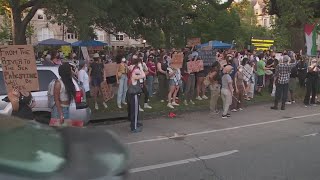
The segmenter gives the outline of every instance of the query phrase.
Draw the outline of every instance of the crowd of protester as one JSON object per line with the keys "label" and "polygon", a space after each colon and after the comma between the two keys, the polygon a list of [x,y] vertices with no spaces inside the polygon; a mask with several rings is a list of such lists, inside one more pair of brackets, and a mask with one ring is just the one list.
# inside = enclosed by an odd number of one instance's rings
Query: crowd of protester
{"label": "crowd of protester", "polygon": [[[70,77],[75,76],[83,87],[88,98],[94,102],[94,108],[99,111],[99,100],[102,95],[102,83],[108,84],[110,92],[117,86],[116,106],[121,109],[127,105],[128,117],[131,122],[131,132],[141,132],[142,125],[139,121],[139,112],[153,108],[149,103],[151,98],[157,98],[161,103],[165,103],[168,109],[173,109],[178,106],[188,106],[210,98],[210,108],[211,114],[219,114],[218,100],[222,99],[222,118],[231,117],[231,112],[243,111],[245,101],[250,101],[256,96],[261,96],[263,92],[275,97],[274,105],[270,108],[277,110],[280,102],[281,110],[285,110],[287,104],[295,103],[295,94],[298,87],[306,88],[306,93],[304,101],[305,107],[316,104],[316,97],[318,89],[319,71],[318,61],[314,59],[310,62],[303,58],[300,53],[289,52],[285,51],[280,54],[270,51],[259,52],[244,50],[240,52],[233,50],[216,50],[216,59],[211,66],[205,66],[200,72],[189,72],[187,62],[200,60],[197,48],[185,48],[181,50],[160,50],[156,49],[120,51],[114,54],[99,52],[93,54],[91,62],[77,61],[76,55],[72,54],[67,58],[63,58],[60,52],[54,51],[44,56],[42,60],[43,64],[48,66],[59,65],[59,73],[61,77],[54,86],[54,90],[59,93],[55,99],[61,106],[54,108],[52,116],[68,116],[66,108],[72,97],[74,86],[70,83]],[[182,52],[184,56],[182,68],[171,66],[173,54]],[[105,65],[116,61],[118,65],[115,76],[106,77]],[[107,99],[102,102],[103,108],[108,108]],[[28,96],[28,93],[20,93],[20,97]]]}

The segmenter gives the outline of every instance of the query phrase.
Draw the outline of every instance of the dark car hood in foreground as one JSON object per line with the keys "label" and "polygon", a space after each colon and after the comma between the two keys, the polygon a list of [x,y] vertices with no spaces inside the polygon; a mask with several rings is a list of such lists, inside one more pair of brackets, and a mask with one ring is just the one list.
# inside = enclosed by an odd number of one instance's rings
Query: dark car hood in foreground
{"label": "dark car hood in foreground", "polygon": [[45,179],[64,180],[75,179],[79,180],[102,179],[115,179],[126,173],[129,159],[127,150],[124,146],[112,132],[94,129],[80,128],[69,128],[53,129],[49,127],[38,124],[30,123],[9,117],[0,116],[0,142],[1,146],[0,155],[0,179],[4,179],[8,180],[15,179]]}

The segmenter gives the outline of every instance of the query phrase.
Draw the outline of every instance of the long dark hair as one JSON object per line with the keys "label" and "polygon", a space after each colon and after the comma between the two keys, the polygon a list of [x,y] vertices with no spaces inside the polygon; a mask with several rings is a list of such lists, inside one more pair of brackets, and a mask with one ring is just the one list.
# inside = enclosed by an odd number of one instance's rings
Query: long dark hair
{"label": "long dark hair", "polygon": [[69,100],[71,101],[71,100],[75,95],[76,91],[75,86],[72,79],[72,74],[71,67],[69,63],[64,63],[59,67],[58,71],[62,81],[64,84]]}

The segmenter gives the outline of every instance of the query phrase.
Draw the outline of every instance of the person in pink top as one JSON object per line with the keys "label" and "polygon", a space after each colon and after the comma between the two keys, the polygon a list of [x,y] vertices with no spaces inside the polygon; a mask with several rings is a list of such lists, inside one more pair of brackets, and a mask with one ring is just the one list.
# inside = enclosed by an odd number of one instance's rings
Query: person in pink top
{"label": "person in pink top", "polygon": [[154,78],[156,74],[156,66],[154,62],[154,56],[149,56],[148,58],[147,65],[146,63],[148,70],[148,74],[146,75],[147,87],[149,95],[149,97],[152,97],[153,93],[153,90]]}

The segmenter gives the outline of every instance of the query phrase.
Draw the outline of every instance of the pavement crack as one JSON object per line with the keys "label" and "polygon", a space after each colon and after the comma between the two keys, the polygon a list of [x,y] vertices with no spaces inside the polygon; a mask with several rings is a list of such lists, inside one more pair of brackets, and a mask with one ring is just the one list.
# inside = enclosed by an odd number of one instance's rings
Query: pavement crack
{"label": "pavement crack", "polygon": [[200,158],[200,156],[197,151],[195,147],[187,142],[187,140],[182,140],[184,141],[181,141],[183,145],[184,145],[189,148],[191,148],[194,156],[195,157],[200,160],[204,167],[209,173],[210,171],[210,176],[214,177],[218,180],[223,180],[223,178],[216,173],[218,172],[215,172],[215,170],[209,167],[205,161],[205,160]]}

